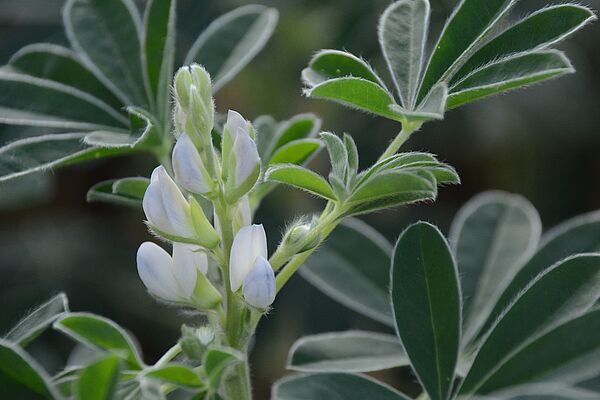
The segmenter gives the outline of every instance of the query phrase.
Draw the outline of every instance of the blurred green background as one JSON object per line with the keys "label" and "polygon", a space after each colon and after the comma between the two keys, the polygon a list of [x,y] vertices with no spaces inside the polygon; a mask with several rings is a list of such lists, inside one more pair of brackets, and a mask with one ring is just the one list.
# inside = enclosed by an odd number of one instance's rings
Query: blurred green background
{"label": "blurred green background", "polygon": [[[499,189],[522,194],[538,208],[546,229],[571,216],[600,208],[600,185],[594,185],[600,175],[600,25],[596,22],[563,44],[579,73],[543,85],[480,102],[448,113],[444,121],[427,124],[407,145],[407,149],[431,151],[458,169],[464,184],[441,189],[438,202],[369,215],[366,221],[393,240],[409,222],[422,219],[438,224],[445,232],[458,208],[473,195],[483,190]],[[143,212],[106,205],[85,203],[87,188],[104,179],[148,174],[154,166],[151,157],[135,156],[93,162],[0,185],[0,332],[6,331],[31,306],[59,291],[67,292],[73,310],[87,310],[108,316],[129,329],[138,339],[148,361],[153,361],[177,339],[179,325],[187,317],[154,302],[146,293],[136,274],[135,253],[140,242],[151,239],[142,222]],[[351,133],[359,146],[362,166],[372,163],[399,129],[396,124],[324,102],[309,100],[301,96],[300,72],[314,52],[322,48],[343,48],[370,60],[378,71],[386,74],[376,38],[376,23],[388,0],[258,0],[281,11],[281,21],[272,40],[255,61],[217,95],[217,107],[222,113],[231,107],[250,119],[266,113],[283,120],[297,113],[311,111],[323,117],[325,130]],[[258,399],[268,398],[268,387],[285,372],[285,359],[290,343],[304,334],[351,328],[387,329],[340,307],[296,276],[278,299],[273,310],[261,324],[253,356],[253,375]],[[0,0],[0,65],[25,44],[44,41],[66,44],[61,22],[62,0]],[[301,193],[282,188],[274,192],[264,203],[257,216],[257,221],[265,224],[273,249],[286,222],[299,214],[318,210],[323,204]],[[213,18],[247,2],[228,0],[179,0],[179,44],[184,50]],[[51,369],[62,365],[72,344],[55,334],[48,334],[31,349]],[[455,4],[455,0],[432,0],[433,28],[436,34]],[[27,134],[41,134],[49,131],[0,125],[0,145]],[[413,379],[400,369],[379,376],[392,384],[414,390]],[[519,16],[546,4],[547,0],[528,0],[520,4],[512,15]],[[323,172],[328,167],[323,154],[311,166]],[[584,0],[585,5],[600,9],[600,0]]]}

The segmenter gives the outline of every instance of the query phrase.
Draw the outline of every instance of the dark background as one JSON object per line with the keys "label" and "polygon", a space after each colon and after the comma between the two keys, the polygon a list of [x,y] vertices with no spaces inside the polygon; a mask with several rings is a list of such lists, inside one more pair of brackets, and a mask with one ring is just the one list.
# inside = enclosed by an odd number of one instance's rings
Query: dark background
{"label": "dark background", "polygon": [[[444,121],[429,123],[408,144],[407,148],[432,152],[458,169],[463,185],[441,189],[438,202],[370,215],[366,220],[393,240],[409,222],[422,219],[438,224],[445,232],[458,208],[473,195],[484,190],[497,189],[523,194],[538,208],[546,229],[569,217],[600,208],[600,156],[600,81],[600,25],[596,22],[559,47],[567,52],[579,72],[542,85],[486,100],[449,112]],[[186,317],[154,302],[146,293],[136,274],[135,261],[137,246],[149,237],[142,222],[143,212],[100,204],[86,204],[86,190],[99,180],[136,175],[147,176],[154,166],[152,158],[139,155],[88,163],[0,185],[0,332],[6,331],[31,306],[59,291],[67,291],[72,309],[101,313],[128,328],[139,340],[148,361],[152,362],[177,339],[179,325]],[[359,146],[362,166],[371,164],[395,135],[399,125],[328,103],[302,98],[300,72],[314,52],[322,48],[346,49],[371,61],[382,76],[387,76],[379,51],[376,35],[377,18],[389,2],[385,0],[300,0],[258,1],[279,8],[281,21],[272,40],[255,61],[217,95],[217,110],[236,109],[249,119],[265,113],[283,119],[308,110],[319,114],[324,120],[324,130],[351,133]],[[262,322],[253,359],[257,398],[268,398],[268,386],[284,373],[286,352],[294,340],[304,334],[351,328],[387,329],[340,307],[297,276],[278,298],[272,313]],[[0,0],[0,64],[5,64],[11,54],[27,43],[47,41],[66,44],[59,16],[63,0]],[[265,201],[256,219],[266,225],[273,249],[285,222],[302,212],[317,211],[322,204],[298,192],[280,188]],[[247,1],[179,0],[179,47],[187,49],[197,34],[215,17]],[[63,364],[71,344],[52,332],[31,349],[51,369]],[[432,0],[433,33],[437,34],[456,1]],[[0,145],[32,132],[31,128],[0,126]],[[378,376],[409,391],[412,379],[402,369]],[[518,6],[513,15],[518,16],[548,1],[529,0]],[[323,154],[313,162],[313,168],[323,171],[327,161]],[[600,0],[584,0],[585,5],[600,9]]]}

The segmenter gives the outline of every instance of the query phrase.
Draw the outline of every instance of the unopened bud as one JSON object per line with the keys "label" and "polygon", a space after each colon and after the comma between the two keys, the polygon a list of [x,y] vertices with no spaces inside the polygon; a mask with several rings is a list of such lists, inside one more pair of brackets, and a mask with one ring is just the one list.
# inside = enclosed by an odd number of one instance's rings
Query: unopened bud
{"label": "unopened bud", "polygon": [[192,360],[201,361],[208,347],[213,341],[215,337],[215,332],[211,327],[207,326],[196,328],[190,327],[184,324],[181,329],[182,333],[182,336],[179,342],[183,352],[186,356],[188,358]]}
{"label": "unopened bud", "polygon": [[190,101],[189,96],[189,89],[192,84],[192,76],[188,67],[184,66],[179,69],[175,76],[174,82],[175,92],[176,97],[177,101],[185,111],[188,109]]}

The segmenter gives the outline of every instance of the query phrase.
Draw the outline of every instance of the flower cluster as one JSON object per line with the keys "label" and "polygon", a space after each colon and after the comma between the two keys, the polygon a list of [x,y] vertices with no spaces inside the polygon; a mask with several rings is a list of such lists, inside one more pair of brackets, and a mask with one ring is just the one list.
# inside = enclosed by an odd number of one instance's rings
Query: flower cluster
{"label": "flower cluster", "polygon": [[[173,148],[171,165],[161,165],[154,170],[143,200],[143,207],[150,230],[173,245],[173,257],[155,243],[145,242],[138,249],[137,264],[140,277],[151,294],[165,301],[188,304],[202,311],[221,307],[223,295],[228,289],[235,293],[241,292],[246,303],[258,309],[267,309],[275,299],[275,276],[268,259],[266,235],[262,225],[253,225],[248,195],[259,178],[261,164],[251,124],[235,111],[230,111],[223,129],[219,152],[213,144],[214,106],[209,75],[201,66],[194,65],[180,69],[175,78],[175,94],[176,102],[174,114],[177,140]],[[222,278],[209,279],[211,265],[218,265]],[[225,277],[229,277],[229,282],[222,283]],[[214,214],[212,221],[207,215]]]}

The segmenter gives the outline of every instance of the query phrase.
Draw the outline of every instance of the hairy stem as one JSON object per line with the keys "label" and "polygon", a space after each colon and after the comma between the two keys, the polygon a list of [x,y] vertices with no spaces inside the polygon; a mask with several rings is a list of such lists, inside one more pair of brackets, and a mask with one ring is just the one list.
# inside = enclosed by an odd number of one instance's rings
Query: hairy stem
{"label": "hairy stem", "polygon": [[390,144],[384,152],[379,158],[377,162],[381,161],[396,154],[402,145],[409,139],[411,135],[421,127],[422,123],[415,123],[405,122],[400,133],[396,137]]}
{"label": "hairy stem", "polygon": [[181,347],[178,343],[173,346],[156,362],[155,366],[162,366],[166,364],[175,358],[181,351]]}

